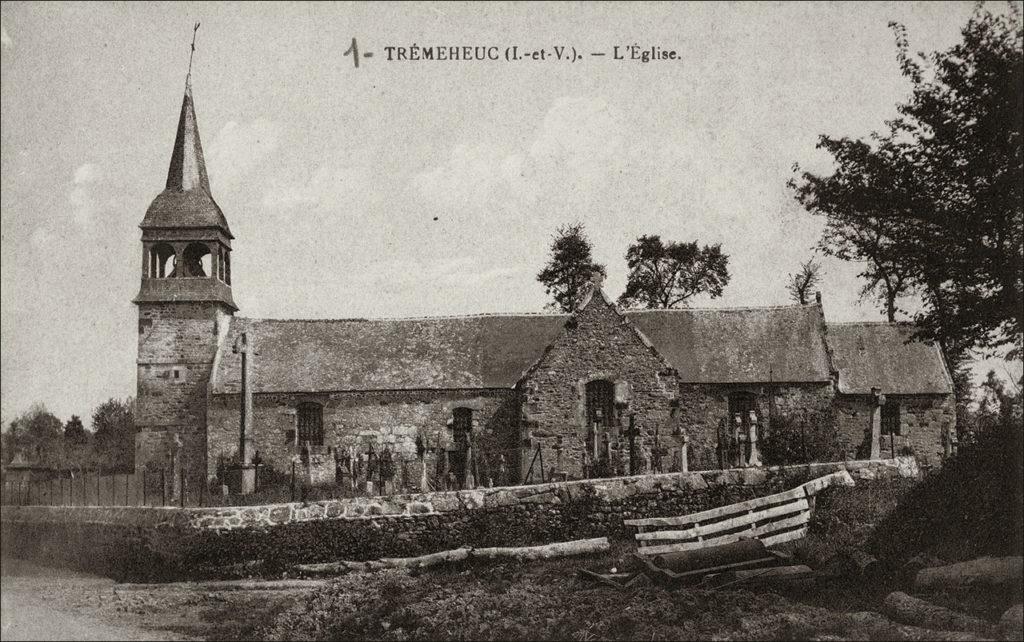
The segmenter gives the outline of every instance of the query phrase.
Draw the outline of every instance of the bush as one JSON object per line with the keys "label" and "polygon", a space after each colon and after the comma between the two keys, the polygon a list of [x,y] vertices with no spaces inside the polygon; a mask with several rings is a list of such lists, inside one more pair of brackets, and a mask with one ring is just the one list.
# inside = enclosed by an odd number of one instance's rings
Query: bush
{"label": "bush", "polygon": [[830,410],[795,413],[791,414],[776,414],[772,416],[767,433],[761,437],[759,444],[766,465],[789,465],[817,461],[837,461],[845,458],[841,448],[834,413]]}

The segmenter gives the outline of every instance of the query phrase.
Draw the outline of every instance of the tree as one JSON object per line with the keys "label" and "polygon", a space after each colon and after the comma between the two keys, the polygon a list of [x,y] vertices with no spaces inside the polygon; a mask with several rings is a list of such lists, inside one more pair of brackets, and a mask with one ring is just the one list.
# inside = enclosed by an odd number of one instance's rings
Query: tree
{"label": "tree", "polygon": [[97,407],[92,416],[93,440],[93,448],[98,466],[105,472],[131,472],[134,468],[134,439],[133,400],[129,398],[123,401],[112,398]]}
{"label": "tree", "polygon": [[547,264],[537,276],[537,280],[544,285],[546,294],[555,300],[548,307],[570,313],[576,310],[588,290],[588,286],[595,271],[605,274],[605,266],[595,263],[592,256],[592,246],[584,231],[582,224],[576,223],[559,227],[550,245],[550,257]]}
{"label": "tree", "polygon": [[793,300],[800,305],[807,305],[810,294],[821,281],[822,277],[820,264],[812,258],[800,264],[800,269],[794,274],[788,274],[786,288]]}
{"label": "tree", "polygon": [[41,403],[36,403],[27,411],[10,422],[3,456],[5,465],[19,452],[32,464],[45,467],[58,468],[62,466],[64,457],[62,433],[62,422]]}
{"label": "tree", "polygon": [[859,293],[861,299],[874,298],[879,302],[889,322],[894,322],[898,311],[897,300],[913,291],[913,282],[909,269],[901,260],[899,250],[891,240],[898,231],[897,225],[888,219],[873,217],[866,219],[856,218],[852,220],[837,214],[828,218],[819,247],[823,253],[843,260],[860,262],[865,266],[859,276],[867,281]]}
{"label": "tree", "polygon": [[961,31],[962,41],[946,51],[911,57],[905,28],[893,22],[901,71],[913,86],[910,100],[898,106],[899,117],[887,123],[888,130],[866,140],[821,136],[818,145],[833,157],[836,171],[825,176],[806,172],[790,183],[799,202],[812,214],[824,216],[834,228],[882,235],[887,259],[901,270],[903,282],[918,287],[924,308],[916,317],[919,338],[938,341],[953,361],[970,350],[1007,351],[1007,357],[1020,356],[1024,337],[1024,200],[1020,178],[1024,170],[1021,124],[1024,113],[1024,52],[1024,34],[1016,10],[999,16],[979,6]]}
{"label": "tree", "polygon": [[728,256],[722,253],[720,244],[699,246],[697,242],[681,243],[674,242],[664,243],[658,235],[642,236],[627,249],[626,257],[629,273],[626,288],[618,301],[623,307],[643,307],[648,309],[685,307],[689,299],[698,294],[707,293],[712,298],[720,297],[730,278],[728,270]]}

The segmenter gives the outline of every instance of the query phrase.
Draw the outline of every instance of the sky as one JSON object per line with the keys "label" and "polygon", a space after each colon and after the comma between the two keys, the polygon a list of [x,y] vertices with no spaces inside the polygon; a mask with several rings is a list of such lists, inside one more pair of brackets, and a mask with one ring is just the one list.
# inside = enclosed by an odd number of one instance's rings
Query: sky
{"label": "sky", "polygon": [[[141,265],[140,221],[164,184],[182,98],[194,22],[199,21],[191,81],[212,190],[233,231],[233,292],[241,316],[285,318],[393,317],[541,311],[548,300],[536,278],[558,226],[580,221],[607,271],[606,292],[616,297],[626,285],[626,247],[642,235],[723,245],[732,278],[721,298],[695,300],[700,308],[787,304],[785,277],[812,254],[822,223],[801,209],[786,186],[794,167],[827,172],[830,160],[814,147],[819,134],[859,137],[881,128],[910,90],[898,69],[891,19],[906,25],[912,50],[943,50],[955,43],[974,3],[485,4],[5,3],[0,7],[0,140],[0,260],[0,415],[5,422],[39,401],[61,417],[88,416],[102,400],[135,394],[136,307]],[[523,51],[562,46],[609,54],[580,61],[388,61],[385,47],[517,46]],[[823,306],[829,321],[883,320],[879,307],[858,300],[860,266],[824,258]],[[679,60],[643,63],[611,58],[614,45],[676,50]],[[345,54],[354,37],[365,54],[357,69]]]}

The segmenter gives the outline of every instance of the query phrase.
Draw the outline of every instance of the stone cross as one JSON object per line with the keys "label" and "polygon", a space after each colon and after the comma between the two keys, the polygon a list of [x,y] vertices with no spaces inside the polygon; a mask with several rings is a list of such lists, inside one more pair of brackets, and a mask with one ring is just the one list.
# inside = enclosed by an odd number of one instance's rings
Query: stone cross
{"label": "stone cross", "polygon": [[874,460],[880,458],[881,446],[881,410],[886,401],[885,396],[881,392],[881,388],[873,387],[871,390],[872,398],[871,429],[870,459]]}
{"label": "stone cross", "polygon": [[255,357],[255,351],[248,341],[247,332],[242,332],[236,340],[233,347],[233,352],[241,355],[241,387],[239,453],[239,464],[246,466],[251,464],[253,448],[252,441],[252,414],[253,408],[251,375],[252,361],[249,357],[251,353]]}
{"label": "stone cross", "polygon": [[752,409],[749,413],[748,437],[749,457],[746,463],[752,467],[758,467],[762,466],[762,459],[758,448],[757,419],[755,413]]}
{"label": "stone cross", "polygon": [[685,473],[688,472],[688,455],[689,437],[685,432],[682,438],[682,444],[680,458],[680,471]]}

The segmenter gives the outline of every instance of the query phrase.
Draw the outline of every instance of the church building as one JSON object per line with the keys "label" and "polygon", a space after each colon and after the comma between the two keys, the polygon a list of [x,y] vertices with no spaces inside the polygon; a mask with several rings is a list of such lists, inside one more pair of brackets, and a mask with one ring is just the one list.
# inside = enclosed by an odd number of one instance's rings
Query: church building
{"label": "church building", "polygon": [[[826,436],[828,457],[862,457],[908,453],[937,464],[955,421],[952,381],[938,347],[908,341],[914,328],[900,323],[826,323],[821,303],[735,309],[621,310],[609,299],[596,275],[588,295],[573,314],[496,314],[396,319],[295,320],[242,318],[232,296],[232,232],[210,189],[190,85],[186,85],[166,183],[142,218],[141,286],[137,298],[138,328],[135,466],[160,467],[176,461],[191,483],[210,483],[240,454],[241,355],[232,350],[244,333],[250,374],[252,445],[264,465],[284,474],[303,453],[388,451],[401,459],[433,458],[461,477],[468,467],[496,483],[520,483],[555,474],[567,478],[613,472],[718,468],[733,465],[735,440],[755,433],[767,444],[776,426],[800,425],[802,444],[818,448]],[[881,414],[881,442],[872,444],[873,422]],[[819,460],[825,453],[803,453]]]}

